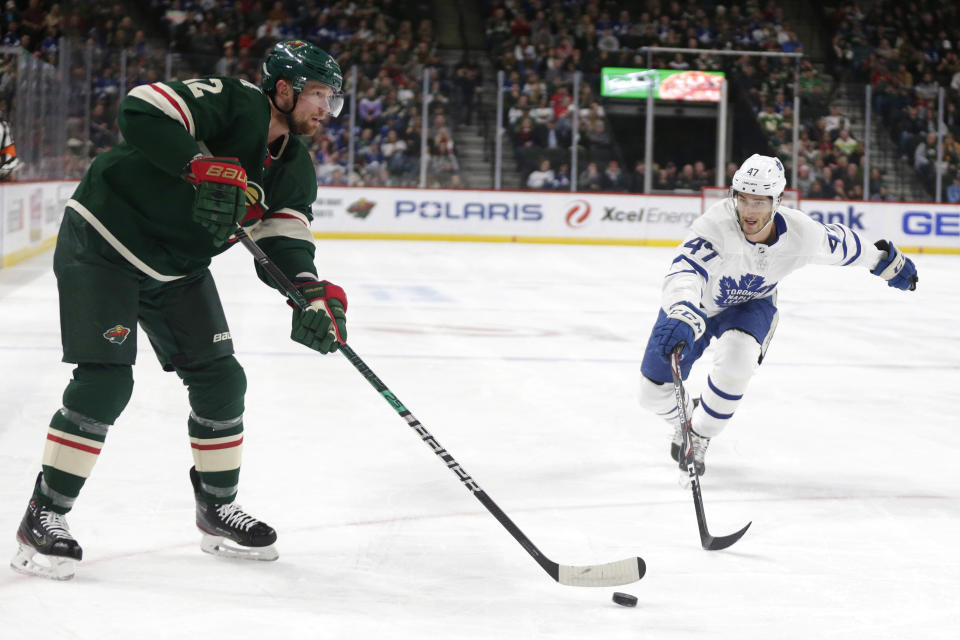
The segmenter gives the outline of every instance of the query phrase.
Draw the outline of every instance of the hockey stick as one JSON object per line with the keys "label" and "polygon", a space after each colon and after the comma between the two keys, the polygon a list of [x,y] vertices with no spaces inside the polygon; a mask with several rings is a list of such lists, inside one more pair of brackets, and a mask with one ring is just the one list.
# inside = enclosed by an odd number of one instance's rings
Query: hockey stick
{"label": "hockey stick", "polygon": [[[638,556],[605,564],[580,566],[560,565],[546,557],[512,521],[448,452],[438,442],[352,349],[345,343],[341,343],[339,349],[348,360],[433,451],[461,482],[555,581],[568,586],[604,587],[628,584],[639,580],[644,576],[646,568],[644,560]],[[257,263],[268,272],[277,285],[298,308],[305,309],[310,306],[300,292],[243,229],[238,227],[235,236],[253,255]]]}
{"label": "hockey stick", "polygon": [[699,479],[694,461],[692,438],[690,431],[690,423],[686,414],[685,391],[681,377],[680,356],[685,344],[680,342],[671,353],[670,363],[683,438],[682,452],[689,476],[702,547],[706,550],[719,550],[727,548],[735,543],[744,535],[751,525],[752,521],[737,532],[726,536],[714,537],[708,532]]}

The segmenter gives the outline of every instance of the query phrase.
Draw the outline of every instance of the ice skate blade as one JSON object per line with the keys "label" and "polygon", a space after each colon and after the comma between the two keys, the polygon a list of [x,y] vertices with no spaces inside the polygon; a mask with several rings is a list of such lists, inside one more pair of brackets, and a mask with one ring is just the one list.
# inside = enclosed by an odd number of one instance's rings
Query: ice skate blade
{"label": "ice skate blade", "polygon": [[267,561],[274,561],[278,559],[279,555],[274,545],[270,545],[263,547],[247,547],[238,545],[221,536],[216,536],[204,533],[201,542],[201,550],[206,553],[220,557],[248,560]]}
{"label": "ice skate blade", "polygon": [[12,569],[22,574],[41,577],[60,581],[71,580],[76,574],[76,561],[71,558],[56,556],[50,556],[38,553],[33,547],[20,542],[18,551],[11,561],[10,565]]}

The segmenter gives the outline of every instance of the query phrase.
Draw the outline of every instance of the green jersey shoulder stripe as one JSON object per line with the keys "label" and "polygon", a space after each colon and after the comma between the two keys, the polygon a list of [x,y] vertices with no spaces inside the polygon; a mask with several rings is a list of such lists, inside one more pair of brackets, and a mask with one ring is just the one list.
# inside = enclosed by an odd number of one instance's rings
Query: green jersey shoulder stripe
{"label": "green jersey shoulder stripe", "polygon": [[166,83],[157,83],[138,86],[129,92],[128,96],[139,99],[153,106],[172,119],[181,123],[192,137],[196,137],[196,128],[191,111],[184,100]]}

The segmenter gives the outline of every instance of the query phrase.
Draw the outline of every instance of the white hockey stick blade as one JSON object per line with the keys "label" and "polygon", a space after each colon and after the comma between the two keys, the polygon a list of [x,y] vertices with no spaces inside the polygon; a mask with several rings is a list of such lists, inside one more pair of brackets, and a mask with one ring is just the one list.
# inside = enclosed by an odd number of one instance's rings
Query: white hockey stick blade
{"label": "white hockey stick blade", "polygon": [[629,584],[638,581],[644,576],[646,569],[645,563],[642,558],[634,557],[618,561],[600,565],[573,566],[559,565],[558,583],[569,586],[605,587]]}
{"label": "white hockey stick blade", "polygon": [[212,555],[228,558],[263,561],[274,561],[278,559],[279,555],[273,544],[263,547],[247,547],[234,544],[223,537],[203,533],[201,543],[201,550]]}
{"label": "white hockey stick blade", "polygon": [[72,579],[76,572],[76,563],[75,559],[56,556],[50,556],[38,553],[33,547],[21,543],[17,552],[10,563],[11,568],[22,574],[36,576],[60,581]]}

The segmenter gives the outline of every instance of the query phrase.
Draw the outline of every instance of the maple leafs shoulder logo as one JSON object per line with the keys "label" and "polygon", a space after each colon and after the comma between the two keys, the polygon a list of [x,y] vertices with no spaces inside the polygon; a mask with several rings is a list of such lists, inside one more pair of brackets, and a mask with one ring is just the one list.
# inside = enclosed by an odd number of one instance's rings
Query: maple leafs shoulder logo
{"label": "maple leafs shoulder logo", "polygon": [[747,273],[740,276],[739,281],[729,276],[725,276],[720,279],[720,291],[713,301],[720,307],[727,307],[741,304],[766,295],[776,287],[777,283],[767,284],[763,276]]}

